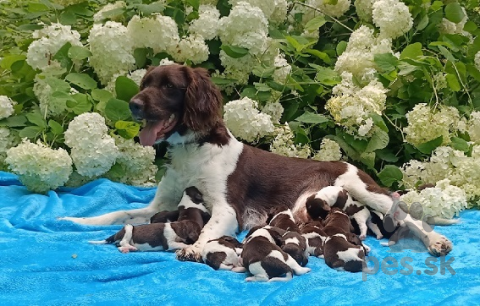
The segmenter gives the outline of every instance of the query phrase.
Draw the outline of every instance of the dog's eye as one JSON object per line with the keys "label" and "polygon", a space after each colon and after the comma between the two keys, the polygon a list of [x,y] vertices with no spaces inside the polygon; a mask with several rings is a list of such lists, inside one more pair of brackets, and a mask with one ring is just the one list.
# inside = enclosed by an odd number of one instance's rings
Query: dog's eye
{"label": "dog's eye", "polygon": [[166,83],[164,86],[167,88],[173,88],[173,85],[170,83]]}

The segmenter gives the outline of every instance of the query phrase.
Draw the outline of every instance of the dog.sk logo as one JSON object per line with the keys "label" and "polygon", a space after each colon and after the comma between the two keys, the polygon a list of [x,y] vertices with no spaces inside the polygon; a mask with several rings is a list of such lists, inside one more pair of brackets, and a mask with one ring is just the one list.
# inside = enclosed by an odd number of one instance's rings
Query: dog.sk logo
{"label": "dog.sk logo", "polygon": [[[362,280],[366,282],[368,274],[372,275],[377,273],[380,271],[387,275],[394,275],[398,273],[405,275],[410,275],[414,273],[417,275],[425,274],[431,276],[436,275],[439,271],[441,275],[445,275],[447,270],[452,275],[456,274],[455,270],[451,266],[455,259],[454,257],[451,257],[447,260],[445,256],[438,258],[430,256],[426,258],[424,263],[426,267],[425,269],[419,269],[415,270],[413,266],[409,264],[415,261],[410,257],[402,257],[400,261],[390,256],[385,258],[380,262],[375,256],[367,256],[365,259],[362,272]],[[369,263],[373,263],[373,268],[368,268]]]}

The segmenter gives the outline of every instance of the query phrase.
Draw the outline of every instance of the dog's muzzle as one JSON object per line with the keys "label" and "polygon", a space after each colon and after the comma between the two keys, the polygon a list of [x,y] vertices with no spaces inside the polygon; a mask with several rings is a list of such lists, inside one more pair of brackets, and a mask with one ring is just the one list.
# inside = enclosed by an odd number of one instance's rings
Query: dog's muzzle
{"label": "dog's muzzle", "polygon": [[145,115],[144,112],[144,105],[143,101],[133,98],[129,103],[129,108],[132,114],[132,116],[135,120],[139,121],[143,120]]}

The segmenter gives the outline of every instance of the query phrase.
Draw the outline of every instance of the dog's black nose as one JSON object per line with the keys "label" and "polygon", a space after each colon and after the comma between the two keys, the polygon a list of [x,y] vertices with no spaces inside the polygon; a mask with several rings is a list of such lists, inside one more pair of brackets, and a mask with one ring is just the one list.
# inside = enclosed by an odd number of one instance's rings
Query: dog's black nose
{"label": "dog's black nose", "polygon": [[129,107],[132,114],[133,118],[137,120],[141,120],[144,119],[144,105],[143,101],[133,98],[129,103]]}

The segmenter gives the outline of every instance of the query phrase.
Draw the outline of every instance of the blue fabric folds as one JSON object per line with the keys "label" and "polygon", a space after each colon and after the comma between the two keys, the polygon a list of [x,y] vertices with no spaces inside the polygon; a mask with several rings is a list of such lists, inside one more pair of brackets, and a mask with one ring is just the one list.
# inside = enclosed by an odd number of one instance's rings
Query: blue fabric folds
{"label": "blue fabric folds", "polygon": [[467,304],[480,304],[480,261],[478,256],[480,231],[480,211],[468,210],[461,214],[462,223],[451,226],[437,226],[436,230],[450,238],[454,244],[454,250],[445,258],[434,258],[414,247],[394,252],[371,236],[365,241],[372,249],[369,267],[379,272],[373,274],[338,272],[327,267],[322,259],[311,257],[308,265],[312,270],[309,274],[294,277],[292,281],[284,283],[245,283],[245,273],[239,274],[227,271],[215,271],[206,265],[196,263],[176,261],[174,252],[151,252],[122,254],[112,245],[91,245],[86,241],[104,239],[118,230],[122,226],[84,226],[57,220],[58,216],[93,216],[120,209],[144,208],[155,195],[155,188],[137,188],[100,179],[75,189],[60,188],[45,195],[32,194],[23,187],[15,175],[0,171],[0,300],[3,305],[88,305],[95,304],[140,305],[236,305],[343,305],[367,303],[371,305],[391,303],[396,304],[428,305],[444,303]]}

